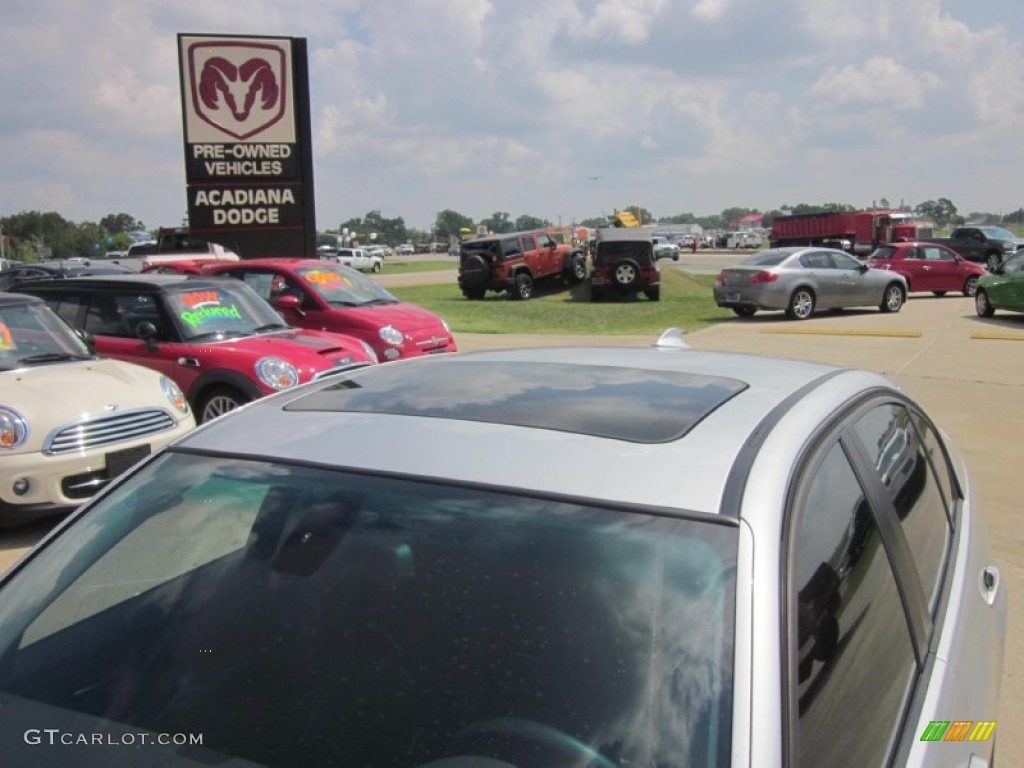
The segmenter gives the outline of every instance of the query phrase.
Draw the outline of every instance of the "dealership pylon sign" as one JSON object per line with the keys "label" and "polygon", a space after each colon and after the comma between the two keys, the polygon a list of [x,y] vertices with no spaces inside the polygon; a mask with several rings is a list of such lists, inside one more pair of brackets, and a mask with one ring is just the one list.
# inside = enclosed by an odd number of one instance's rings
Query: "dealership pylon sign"
{"label": "dealership pylon sign", "polygon": [[178,38],[183,114],[189,223],[192,234],[229,247],[245,258],[272,256],[315,256],[315,230],[307,60],[305,39],[179,34]]}

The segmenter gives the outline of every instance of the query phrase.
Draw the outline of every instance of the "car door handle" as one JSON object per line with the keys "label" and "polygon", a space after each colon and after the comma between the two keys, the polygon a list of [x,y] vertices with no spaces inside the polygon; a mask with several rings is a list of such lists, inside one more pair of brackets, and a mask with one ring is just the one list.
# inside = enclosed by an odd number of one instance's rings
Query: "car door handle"
{"label": "car door handle", "polygon": [[982,569],[980,575],[980,587],[982,596],[986,603],[990,605],[994,604],[997,596],[1001,580],[998,568],[990,565]]}

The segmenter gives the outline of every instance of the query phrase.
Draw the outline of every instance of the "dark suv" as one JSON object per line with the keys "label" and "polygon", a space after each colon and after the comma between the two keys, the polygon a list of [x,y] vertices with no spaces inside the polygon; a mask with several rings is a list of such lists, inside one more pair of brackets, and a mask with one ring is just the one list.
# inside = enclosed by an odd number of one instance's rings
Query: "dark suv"
{"label": "dark suv", "polygon": [[461,243],[458,282],[463,295],[470,299],[482,299],[488,291],[507,291],[511,299],[528,299],[532,295],[534,282],[542,279],[561,280],[570,285],[582,282],[586,276],[586,258],[582,249],[558,242],[543,230],[530,231],[478,237]]}
{"label": "dark suv", "polygon": [[652,301],[660,300],[660,276],[654,251],[652,238],[648,231],[633,228],[609,228],[598,231],[594,252],[591,280],[591,298],[594,302],[610,294],[628,295],[642,292]]}

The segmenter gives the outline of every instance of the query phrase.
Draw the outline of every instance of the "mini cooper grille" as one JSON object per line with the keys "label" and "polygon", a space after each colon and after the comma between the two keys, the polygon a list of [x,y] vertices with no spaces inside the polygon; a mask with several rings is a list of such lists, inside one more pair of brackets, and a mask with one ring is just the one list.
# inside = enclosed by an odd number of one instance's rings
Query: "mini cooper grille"
{"label": "mini cooper grille", "polygon": [[44,452],[51,455],[61,454],[94,448],[146,436],[173,428],[174,420],[167,411],[160,409],[141,409],[116,413],[109,416],[100,417],[59,428],[50,435],[44,447]]}

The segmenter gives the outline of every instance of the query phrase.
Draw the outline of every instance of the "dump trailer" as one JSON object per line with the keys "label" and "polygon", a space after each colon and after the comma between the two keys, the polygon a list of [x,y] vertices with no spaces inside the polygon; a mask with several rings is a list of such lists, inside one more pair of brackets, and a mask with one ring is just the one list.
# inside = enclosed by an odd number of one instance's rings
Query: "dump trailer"
{"label": "dump trailer", "polygon": [[917,239],[917,227],[904,212],[872,211],[798,214],[778,217],[773,220],[770,240],[772,247],[814,245],[840,248],[861,257],[869,255],[879,244]]}

